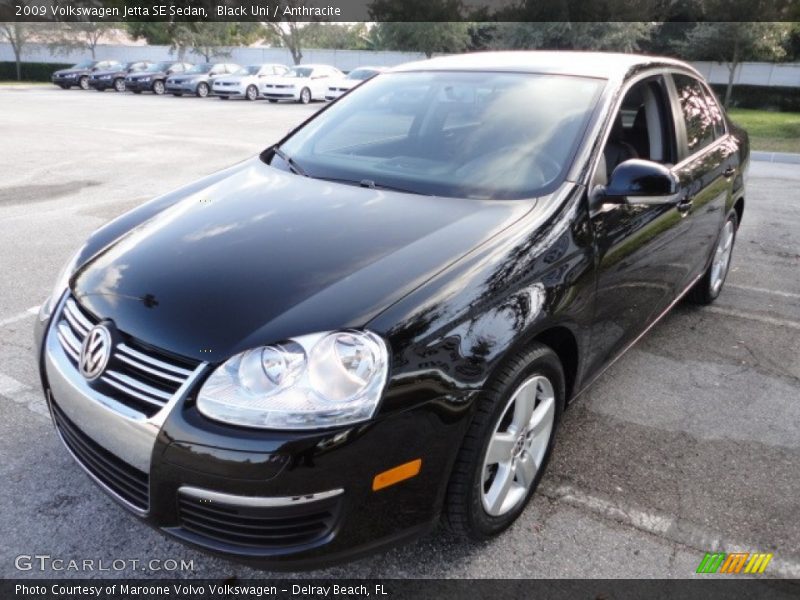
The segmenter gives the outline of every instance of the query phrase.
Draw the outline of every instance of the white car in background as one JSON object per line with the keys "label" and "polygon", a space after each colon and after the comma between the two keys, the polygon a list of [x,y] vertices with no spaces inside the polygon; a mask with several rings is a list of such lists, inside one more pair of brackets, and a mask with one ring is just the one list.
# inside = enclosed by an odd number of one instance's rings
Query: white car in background
{"label": "white car in background", "polygon": [[363,66],[350,71],[344,78],[330,82],[325,97],[326,100],[334,100],[361,83],[387,70],[387,67],[379,67]]}
{"label": "white car in background", "polygon": [[343,78],[344,74],[336,68],[328,65],[311,65],[296,65],[284,76],[266,79],[260,85],[261,94],[273,103],[279,100],[290,100],[304,104],[308,103],[313,100],[324,100],[329,83],[333,79]]}
{"label": "white car in background", "polygon": [[287,66],[278,64],[247,65],[231,75],[215,79],[212,88],[212,93],[223,100],[233,97],[243,97],[251,102],[259,97],[259,85],[264,78],[284,75],[290,70]]}

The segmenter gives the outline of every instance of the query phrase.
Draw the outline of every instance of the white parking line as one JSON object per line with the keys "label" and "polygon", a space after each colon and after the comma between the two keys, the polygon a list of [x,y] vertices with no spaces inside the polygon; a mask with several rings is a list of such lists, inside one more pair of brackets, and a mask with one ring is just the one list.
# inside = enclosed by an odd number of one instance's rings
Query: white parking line
{"label": "white parking line", "polygon": [[[542,485],[540,492],[547,497],[580,508],[586,509],[593,513],[617,522],[703,552],[715,551],[734,552],[755,552],[765,550],[756,546],[744,544],[705,532],[694,523],[684,522],[673,517],[643,511],[590,495],[567,485],[556,486]],[[770,562],[769,575],[795,579],[800,577],[800,563],[789,561],[777,556]],[[687,572],[687,577],[693,574]]]}
{"label": "white parking line", "polygon": [[714,313],[749,320],[760,322],[781,327],[786,327],[800,330],[800,322],[787,319],[773,317],[726,308],[715,306],[706,306],[703,310]]}
{"label": "white parking line", "polygon": [[49,419],[49,412],[41,392],[0,372],[0,395],[9,399],[15,403],[25,406],[32,412]]}
{"label": "white parking line", "polygon": [[37,314],[40,307],[38,305],[29,308],[23,312],[17,314],[7,318],[0,320],[0,327],[16,322]]}
{"label": "white parking line", "polygon": [[800,294],[776,290],[772,290],[764,288],[743,285],[727,284],[727,287],[731,288],[759,293],[779,296],[783,297],[800,299]]}

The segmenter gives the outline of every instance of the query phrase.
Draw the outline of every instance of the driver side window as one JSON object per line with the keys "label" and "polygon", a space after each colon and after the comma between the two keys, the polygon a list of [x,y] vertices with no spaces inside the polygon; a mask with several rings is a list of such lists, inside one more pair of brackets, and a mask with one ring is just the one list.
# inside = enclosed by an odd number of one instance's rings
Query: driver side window
{"label": "driver side window", "polygon": [[603,153],[603,158],[595,174],[595,184],[606,184],[615,168],[626,160],[637,158],[665,164],[674,164],[674,137],[668,118],[669,113],[666,101],[667,96],[661,76],[647,79],[633,86],[625,95],[621,105],[613,120]]}

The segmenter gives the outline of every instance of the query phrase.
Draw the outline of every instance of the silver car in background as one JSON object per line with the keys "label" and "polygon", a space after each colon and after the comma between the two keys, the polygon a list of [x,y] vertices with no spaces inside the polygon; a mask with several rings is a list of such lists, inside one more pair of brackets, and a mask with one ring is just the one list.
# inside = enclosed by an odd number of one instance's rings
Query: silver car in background
{"label": "silver car in background", "polygon": [[244,98],[250,101],[256,100],[260,96],[259,87],[260,80],[267,77],[282,76],[289,72],[289,68],[281,64],[264,64],[260,65],[251,65],[243,67],[232,75],[216,77],[213,82],[212,93],[224,101],[230,98]]}
{"label": "silver car in background", "polygon": [[355,69],[349,72],[346,77],[330,82],[324,98],[329,101],[334,100],[353,88],[365,81],[387,70],[387,67],[381,67],[363,66]]}
{"label": "silver car in background", "polygon": [[235,73],[241,69],[241,65],[230,63],[200,63],[190,68],[182,74],[169,77],[166,81],[166,91],[176,96],[181,96],[185,94],[193,94],[199,97],[203,98],[209,95],[214,80],[218,77]]}

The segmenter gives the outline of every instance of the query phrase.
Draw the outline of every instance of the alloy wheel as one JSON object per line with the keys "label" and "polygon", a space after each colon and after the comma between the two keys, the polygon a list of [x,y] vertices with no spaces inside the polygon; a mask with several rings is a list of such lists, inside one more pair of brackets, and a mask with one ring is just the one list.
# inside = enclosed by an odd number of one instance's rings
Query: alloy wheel
{"label": "alloy wheel", "polygon": [[710,282],[712,295],[716,295],[722,286],[728,271],[733,247],[734,231],[734,223],[729,219],[725,224],[719,239],[712,263]]}
{"label": "alloy wheel", "polygon": [[553,428],[556,410],[554,388],[549,378],[537,374],[523,382],[511,396],[495,427],[487,448],[484,460],[481,498],[484,511],[493,516],[501,516],[512,511],[526,499],[545,455]]}

